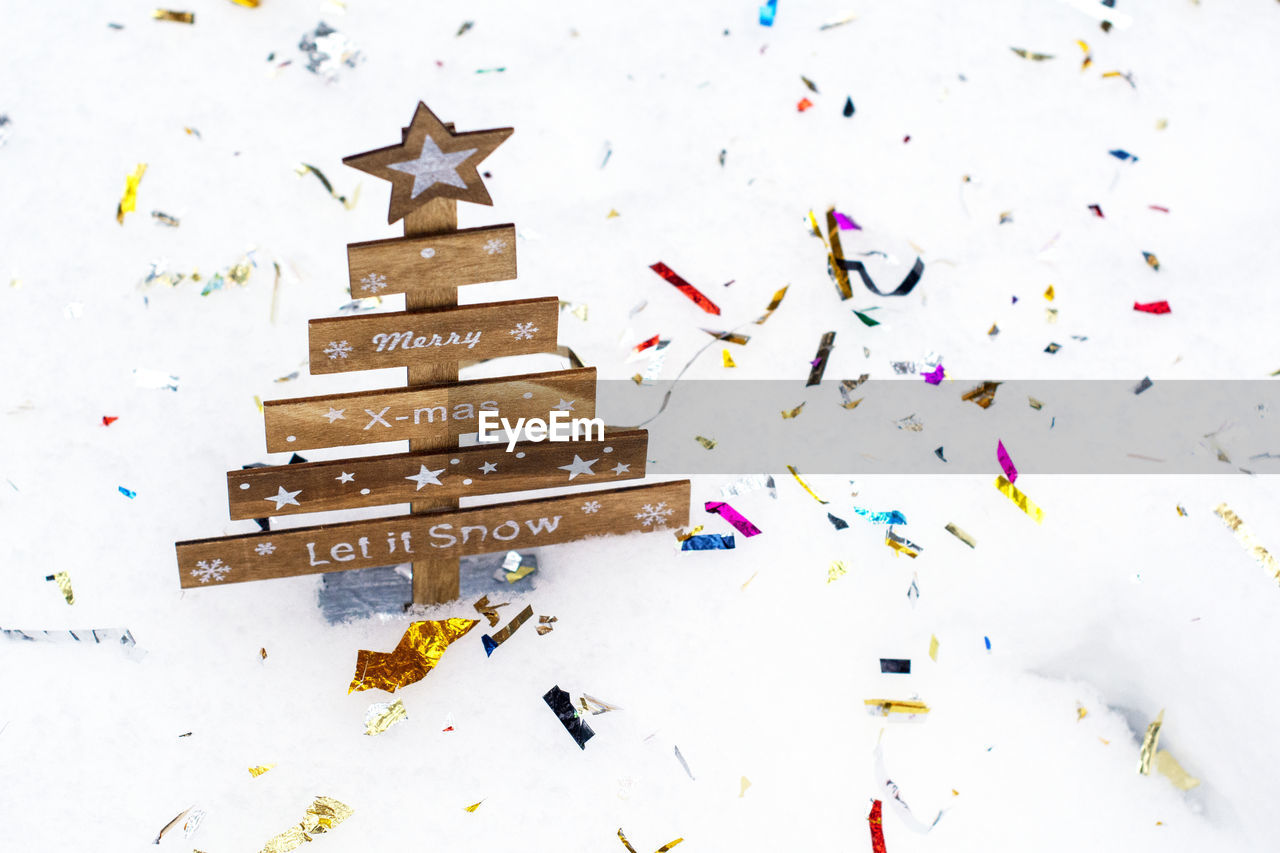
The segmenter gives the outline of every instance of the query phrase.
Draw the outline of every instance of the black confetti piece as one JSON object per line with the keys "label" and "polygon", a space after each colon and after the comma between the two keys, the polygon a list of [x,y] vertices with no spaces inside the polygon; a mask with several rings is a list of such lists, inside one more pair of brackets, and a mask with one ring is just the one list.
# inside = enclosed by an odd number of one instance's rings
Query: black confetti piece
{"label": "black confetti piece", "polygon": [[911,663],[910,659],[890,659],[880,658],[880,670],[882,674],[910,674],[911,670]]}
{"label": "black confetti piece", "polygon": [[585,749],[586,742],[596,734],[583,720],[579,718],[572,704],[570,695],[555,685],[542,697],[548,706],[557,716],[567,731],[581,749]]}
{"label": "black confetti piece", "polygon": [[839,259],[840,266],[847,272],[857,272],[867,288],[878,295],[885,296],[904,296],[910,293],[919,282],[924,270],[924,261],[918,257],[911,270],[895,290],[887,293],[879,289],[872,280],[861,261],[843,259]]}

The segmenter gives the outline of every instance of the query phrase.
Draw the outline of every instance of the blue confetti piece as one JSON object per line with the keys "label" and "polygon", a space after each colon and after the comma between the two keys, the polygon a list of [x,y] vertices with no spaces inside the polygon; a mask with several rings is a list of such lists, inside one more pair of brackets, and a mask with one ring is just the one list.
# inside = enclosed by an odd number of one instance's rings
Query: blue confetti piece
{"label": "blue confetti piece", "polygon": [[682,543],[681,551],[730,550],[735,548],[735,540],[733,535],[709,534],[691,536]]}
{"label": "blue confetti piece", "polygon": [[121,494],[131,499],[136,498],[136,492],[125,487],[121,486],[117,488]]}
{"label": "blue confetti piece", "polygon": [[771,27],[775,20],[777,8],[777,0],[768,0],[765,4],[759,8],[759,21],[762,26]]}
{"label": "blue confetti piece", "polygon": [[492,653],[499,645],[490,635],[486,634],[481,637],[483,646],[486,652],[486,656],[491,656]]}
{"label": "blue confetti piece", "polygon": [[870,522],[874,524],[901,525],[905,525],[907,521],[900,511],[885,511],[875,512],[854,506],[854,511],[865,518]]}
{"label": "blue confetti piece", "polygon": [[1123,149],[1114,149],[1107,152],[1112,156],[1122,161],[1137,162],[1139,158]]}
{"label": "blue confetti piece", "polygon": [[990,639],[986,636],[984,636],[984,643],[987,651],[991,651],[992,645]]}
{"label": "blue confetti piece", "polygon": [[832,513],[828,513],[828,519],[835,528],[837,530],[842,530],[848,528],[848,523],[842,519],[833,515]]}

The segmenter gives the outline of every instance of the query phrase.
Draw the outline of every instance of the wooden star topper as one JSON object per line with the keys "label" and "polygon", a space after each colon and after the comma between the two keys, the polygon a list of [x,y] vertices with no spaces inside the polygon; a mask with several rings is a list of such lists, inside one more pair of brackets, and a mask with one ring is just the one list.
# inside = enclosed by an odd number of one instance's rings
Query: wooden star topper
{"label": "wooden star topper", "polygon": [[512,127],[454,134],[424,103],[419,102],[410,126],[405,130],[400,144],[344,158],[345,164],[391,182],[392,186],[388,223],[394,223],[433,198],[449,198],[489,205],[493,203],[477,171],[477,165],[514,131]]}

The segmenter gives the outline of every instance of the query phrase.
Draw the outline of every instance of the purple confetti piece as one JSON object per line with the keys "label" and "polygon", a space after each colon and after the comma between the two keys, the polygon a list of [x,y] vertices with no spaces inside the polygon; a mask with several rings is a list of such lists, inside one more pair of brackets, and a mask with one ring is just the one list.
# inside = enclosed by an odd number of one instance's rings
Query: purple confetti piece
{"label": "purple confetti piece", "polygon": [[746,537],[752,537],[762,532],[752,523],[726,503],[713,501],[705,503],[704,508],[707,512],[718,514],[732,526]]}
{"label": "purple confetti piece", "polygon": [[997,458],[1010,484],[1015,483],[1018,476],[1018,472],[1004,446],[1002,441],[998,441],[997,452]]}
{"label": "purple confetti piece", "polygon": [[933,385],[939,385],[945,376],[943,365],[940,362],[933,371],[925,373],[921,373],[927,383]]}
{"label": "purple confetti piece", "polygon": [[833,211],[834,217],[840,230],[862,230],[861,226],[849,217],[837,211]]}

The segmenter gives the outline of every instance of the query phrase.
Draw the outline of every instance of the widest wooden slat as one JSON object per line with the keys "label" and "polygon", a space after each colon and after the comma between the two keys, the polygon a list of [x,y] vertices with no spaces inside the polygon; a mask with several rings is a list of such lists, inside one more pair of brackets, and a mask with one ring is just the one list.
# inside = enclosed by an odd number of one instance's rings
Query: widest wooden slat
{"label": "widest wooden slat", "polygon": [[606,430],[604,441],[520,442],[511,453],[501,444],[236,470],[226,473],[231,518],[236,520],[430,500],[435,503],[489,494],[577,485],[600,485],[645,477],[646,430]]}
{"label": "widest wooden slat", "polygon": [[309,320],[310,373],[321,374],[405,366],[411,367],[523,354],[557,351],[558,301],[557,297],[540,298],[406,312],[383,313]]}
{"label": "widest wooden slat", "polygon": [[268,452],[275,452],[403,440],[440,440],[473,432],[478,430],[478,413],[481,408],[494,410],[514,423],[517,417],[548,417],[549,413],[571,403],[573,417],[594,417],[596,371],[593,367],[460,382],[452,384],[269,401],[264,403],[264,419]]}
{"label": "widest wooden slat", "polygon": [[434,555],[451,557],[563,543],[593,536],[672,529],[689,523],[690,481],[684,480],[628,488],[578,492],[557,497],[427,513],[176,543],[181,586],[186,588],[388,565]]}
{"label": "widest wooden slat", "polygon": [[505,225],[348,244],[348,261],[351,295],[360,298],[511,279],[517,278],[515,225]]}

